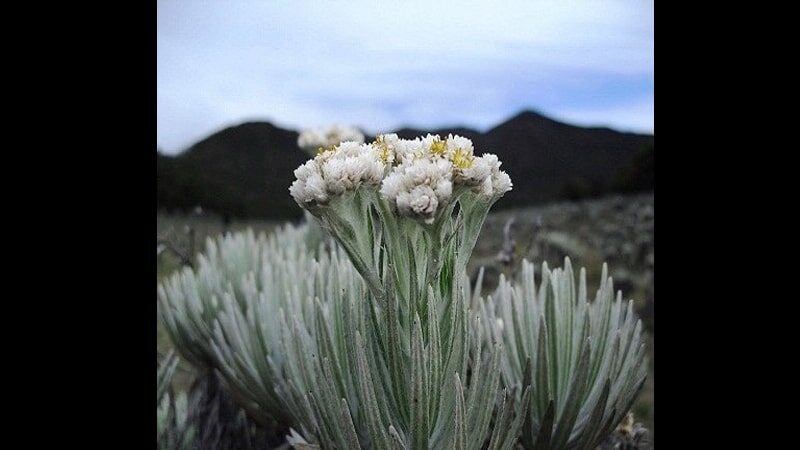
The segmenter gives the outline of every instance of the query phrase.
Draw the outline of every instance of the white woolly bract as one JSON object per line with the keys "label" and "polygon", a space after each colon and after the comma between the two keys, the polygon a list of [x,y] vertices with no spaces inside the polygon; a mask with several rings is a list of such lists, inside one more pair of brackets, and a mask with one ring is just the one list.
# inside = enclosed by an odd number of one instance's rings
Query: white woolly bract
{"label": "white woolly bract", "polygon": [[490,175],[489,179],[491,183],[491,193],[488,192],[488,183],[484,182],[481,191],[482,195],[498,198],[512,189],[513,185],[508,174],[500,169],[502,163],[495,154],[486,153],[481,157],[489,167],[491,175]]}

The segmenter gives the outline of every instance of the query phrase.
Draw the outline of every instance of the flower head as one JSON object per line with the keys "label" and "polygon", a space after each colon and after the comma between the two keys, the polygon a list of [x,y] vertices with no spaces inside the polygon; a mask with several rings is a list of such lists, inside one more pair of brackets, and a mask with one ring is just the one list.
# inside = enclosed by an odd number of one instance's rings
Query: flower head
{"label": "flower head", "polygon": [[488,202],[495,200],[511,189],[512,184],[507,174],[499,169],[501,162],[491,153],[476,158],[472,141],[457,135],[448,135],[446,139],[430,134],[424,137],[409,140],[400,138],[395,134],[378,135],[372,143],[366,145],[356,141],[348,141],[326,147],[311,160],[295,171],[297,179],[289,190],[301,207],[313,202],[324,205],[334,196],[359,189],[363,185],[378,187],[381,194],[397,214],[418,219],[427,223],[432,223],[439,209],[451,203],[454,186],[462,185],[468,187]]}
{"label": "flower head", "polygon": [[452,192],[452,165],[448,160],[437,158],[418,158],[409,160],[396,167],[383,181],[381,192],[399,214],[419,218],[428,223],[432,222],[438,206],[443,206],[449,203]]}
{"label": "flower head", "polygon": [[448,157],[455,162],[455,158],[459,158],[466,162],[470,160],[473,156],[474,150],[472,141],[470,139],[457,135],[450,134],[446,140],[447,152]]}
{"label": "flower head", "polygon": [[357,190],[362,184],[378,185],[383,178],[385,167],[377,151],[369,144],[361,144],[357,142],[344,142],[331,149],[320,153],[314,158],[297,169],[294,173],[297,178],[290,188],[290,193],[298,204],[302,206],[311,202],[322,204],[327,203],[330,196],[340,195],[347,191]]}
{"label": "flower head", "polygon": [[395,161],[399,146],[400,140],[396,134],[387,134],[385,135],[377,135],[372,145],[378,152],[380,158],[385,164],[392,165]]}
{"label": "flower head", "polygon": [[398,211],[402,215],[421,218],[427,223],[432,223],[439,203],[437,196],[433,189],[427,185],[419,185],[414,187],[411,191],[401,191],[396,198],[396,203]]}
{"label": "flower head", "polygon": [[430,144],[430,150],[431,154],[436,156],[443,157],[446,155],[447,149],[447,143],[441,139],[438,135],[432,136]]}
{"label": "flower head", "polygon": [[364,142],[364,136],[357,128],[341,125],[330,125],[332,126],[303,130],[298,137],[298,145],[308,153],[313,155],[322,151],[326,151],[331,149],[342,142],[349,141],[360,143]]}
{"label": "flower head", "polygon": [[488,179],[491,183],[491,193],[488,195],[495,198],[498,198],[512,189],[513,185],[508,174],[500,169],[502,163],[495,154],[487,154],[482,157],[486,162],[490,169],[490,176]]}
{"label": "flower head", "polygon": [[301,205],[312,202],[323,203],[327,202],[328,196],[325,186],[325,182],[322,178],[317,160],[313,159],[307,162],[294,171],[296,178],[290,188],[290,193],[297,203]]}
{"label": "flower head", "polygon": [[455,168],[462,170],[471,168],[474,160],[474,156],[470,153],[463,149],[459,148],[452,153],[451,160]]}

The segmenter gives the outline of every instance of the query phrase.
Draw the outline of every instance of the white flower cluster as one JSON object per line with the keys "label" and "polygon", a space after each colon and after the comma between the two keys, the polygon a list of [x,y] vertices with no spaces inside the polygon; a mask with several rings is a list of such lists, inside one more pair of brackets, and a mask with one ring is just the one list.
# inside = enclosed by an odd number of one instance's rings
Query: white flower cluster
{"label": "white flower cluster", "polygon": [[379,135],[372,144],[359,144],[355,142],[346,142],[322,152],[295,171],[297,179],[289,190],[300,206],[313,201],[319,203],[326,203],[330,196],[356,189],[362,184],[376,185],[381,184],[380,192],[400,215],[416,218],[431,224],[438,209],[447,205],[451,201],[454,185],[463,185],[478,193],[488,201],[499,198],[513,186],[508,175],[500,169],[501,163],[495,154],[486,154],[476,158],[471,140],[463,137],[450,135],[445,139],[430,134],[424,137],[411,140],[400,139],[396,134]]}
{"label": "white flower cluster", "polygon": [[397,164],[383,181],[381,192],[396,209],[399,214],[418,218],[428,223],[432,223],[438,208],[446,206],[450,202],[454,185],[465,185],[480,193],[487,201],[501,196],[513,187],[508,175],[499,169],[501,164],[495,154],[488,154],[478,157],[474,156],[473,142],[465,137],[449,135],[446,139],[430,134],[424,137],[411,140],[398,139],[396,135],[386,135],[378,138],[374,145],[378,146],[385,145],[378,152],[389,153]]}
{"label": "white flower cluster", "polygon": [[381,192],[393,205],[401,215],[420,218],[427,223],[432,223],[438,207],[444,207],[449,203],[453,188],[452,176],[453,170],[453,164],[448,160],[441,158],[421,158],[408,160],[395,167],[383,182]]}
{"label": "white flower cluster", "polygon": [[379,156],[378,152],[369,144],[361,144],[357,142],[348,141],[342,143],[330,150],[325,150],[298,168],[294,172],[296,179],[290,187],[290,193],[298,204],[302,206],[307,203],[314,202],[321,204],[327,203],[330,196],[339,195],[347,191],[353,191],[363,184],[378,185],[383,178],[386,166]]}
{"label": "white flower cluster", "polygon": [[303,130],[298,137],[298,146],[310,153],[316,153],[320,148],[326,149],[347,141],[351,141],[360,143],[364,142],[364,135],[357,129],[353,127],[340,125],[331,125],[333,126]]}

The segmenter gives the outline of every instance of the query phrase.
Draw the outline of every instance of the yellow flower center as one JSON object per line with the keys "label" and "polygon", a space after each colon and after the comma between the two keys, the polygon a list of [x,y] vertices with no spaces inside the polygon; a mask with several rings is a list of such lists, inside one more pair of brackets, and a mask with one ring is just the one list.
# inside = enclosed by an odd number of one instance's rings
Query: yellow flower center
{"label": "yellow flower center", "polygon": [[474,156],[470,154],[466,151],[460,148],[459,148],[453,153],[451,161],[456,168],[461,169],[466,169],[472,167],[474,158]]}
{"label": "yellow flower center", "polygon": [[319,147],[317,150],[317,157],[323,159],[325,159],[331,157],[335,152],[336,146],[334,145],[330,145],[326,147]]}
{"label": "yellow flower center", "polygon": [[437,156],[443,157],[446,152],[446,142],[442,141],[437,135],[434,139],[431,145],[431,150],[430,148],[431,153]]}
{"label": "yellow flower center", "polygon": [[388,144],[386,143],[383,135],[378,135],[372,145],[377,148],[379,157],[384,163],[393,161],[393,153]]}

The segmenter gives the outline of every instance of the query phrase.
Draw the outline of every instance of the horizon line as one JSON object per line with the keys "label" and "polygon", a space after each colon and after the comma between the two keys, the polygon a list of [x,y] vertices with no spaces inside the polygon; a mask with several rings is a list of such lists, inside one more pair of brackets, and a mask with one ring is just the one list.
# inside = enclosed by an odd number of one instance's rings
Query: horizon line
{"label": "horizon line", "polygon": [[[486,127],[473,126],[465,124],[446,124],[426,127],[412,124],[402,124],[387,131],[382,130],[376,131],[359,125],[347,124],[357,128],[368,136],[375,136],[379,134],[407,129],[426,131],[432,131],[445,129],[460,128],[467,129],[481,134],[485,134],[517,117],[527,113],[531,113],[560,124],[578,128],[600,130],[604,129],[623,134],[630,134],[654,137],[654,130],[645,130],[623,129],[601,123],[583,124],[566,120],[545,114],[539,110],[531,108],[525,108],[509,116],[505,119],[493,125]],[[176,156],[186,152],[196,145],[225,130],[252,123],[266,123],[275,127],[290,131],[299,132],[309,127],[298,127],[266,116],[243,118],[215,128],[214,131],[206,133],[192,143],[176,151],[170,151],[163,148],[157,142],[157,153],[169,156]],[[334,121],[326,125],[334,125]]]}

